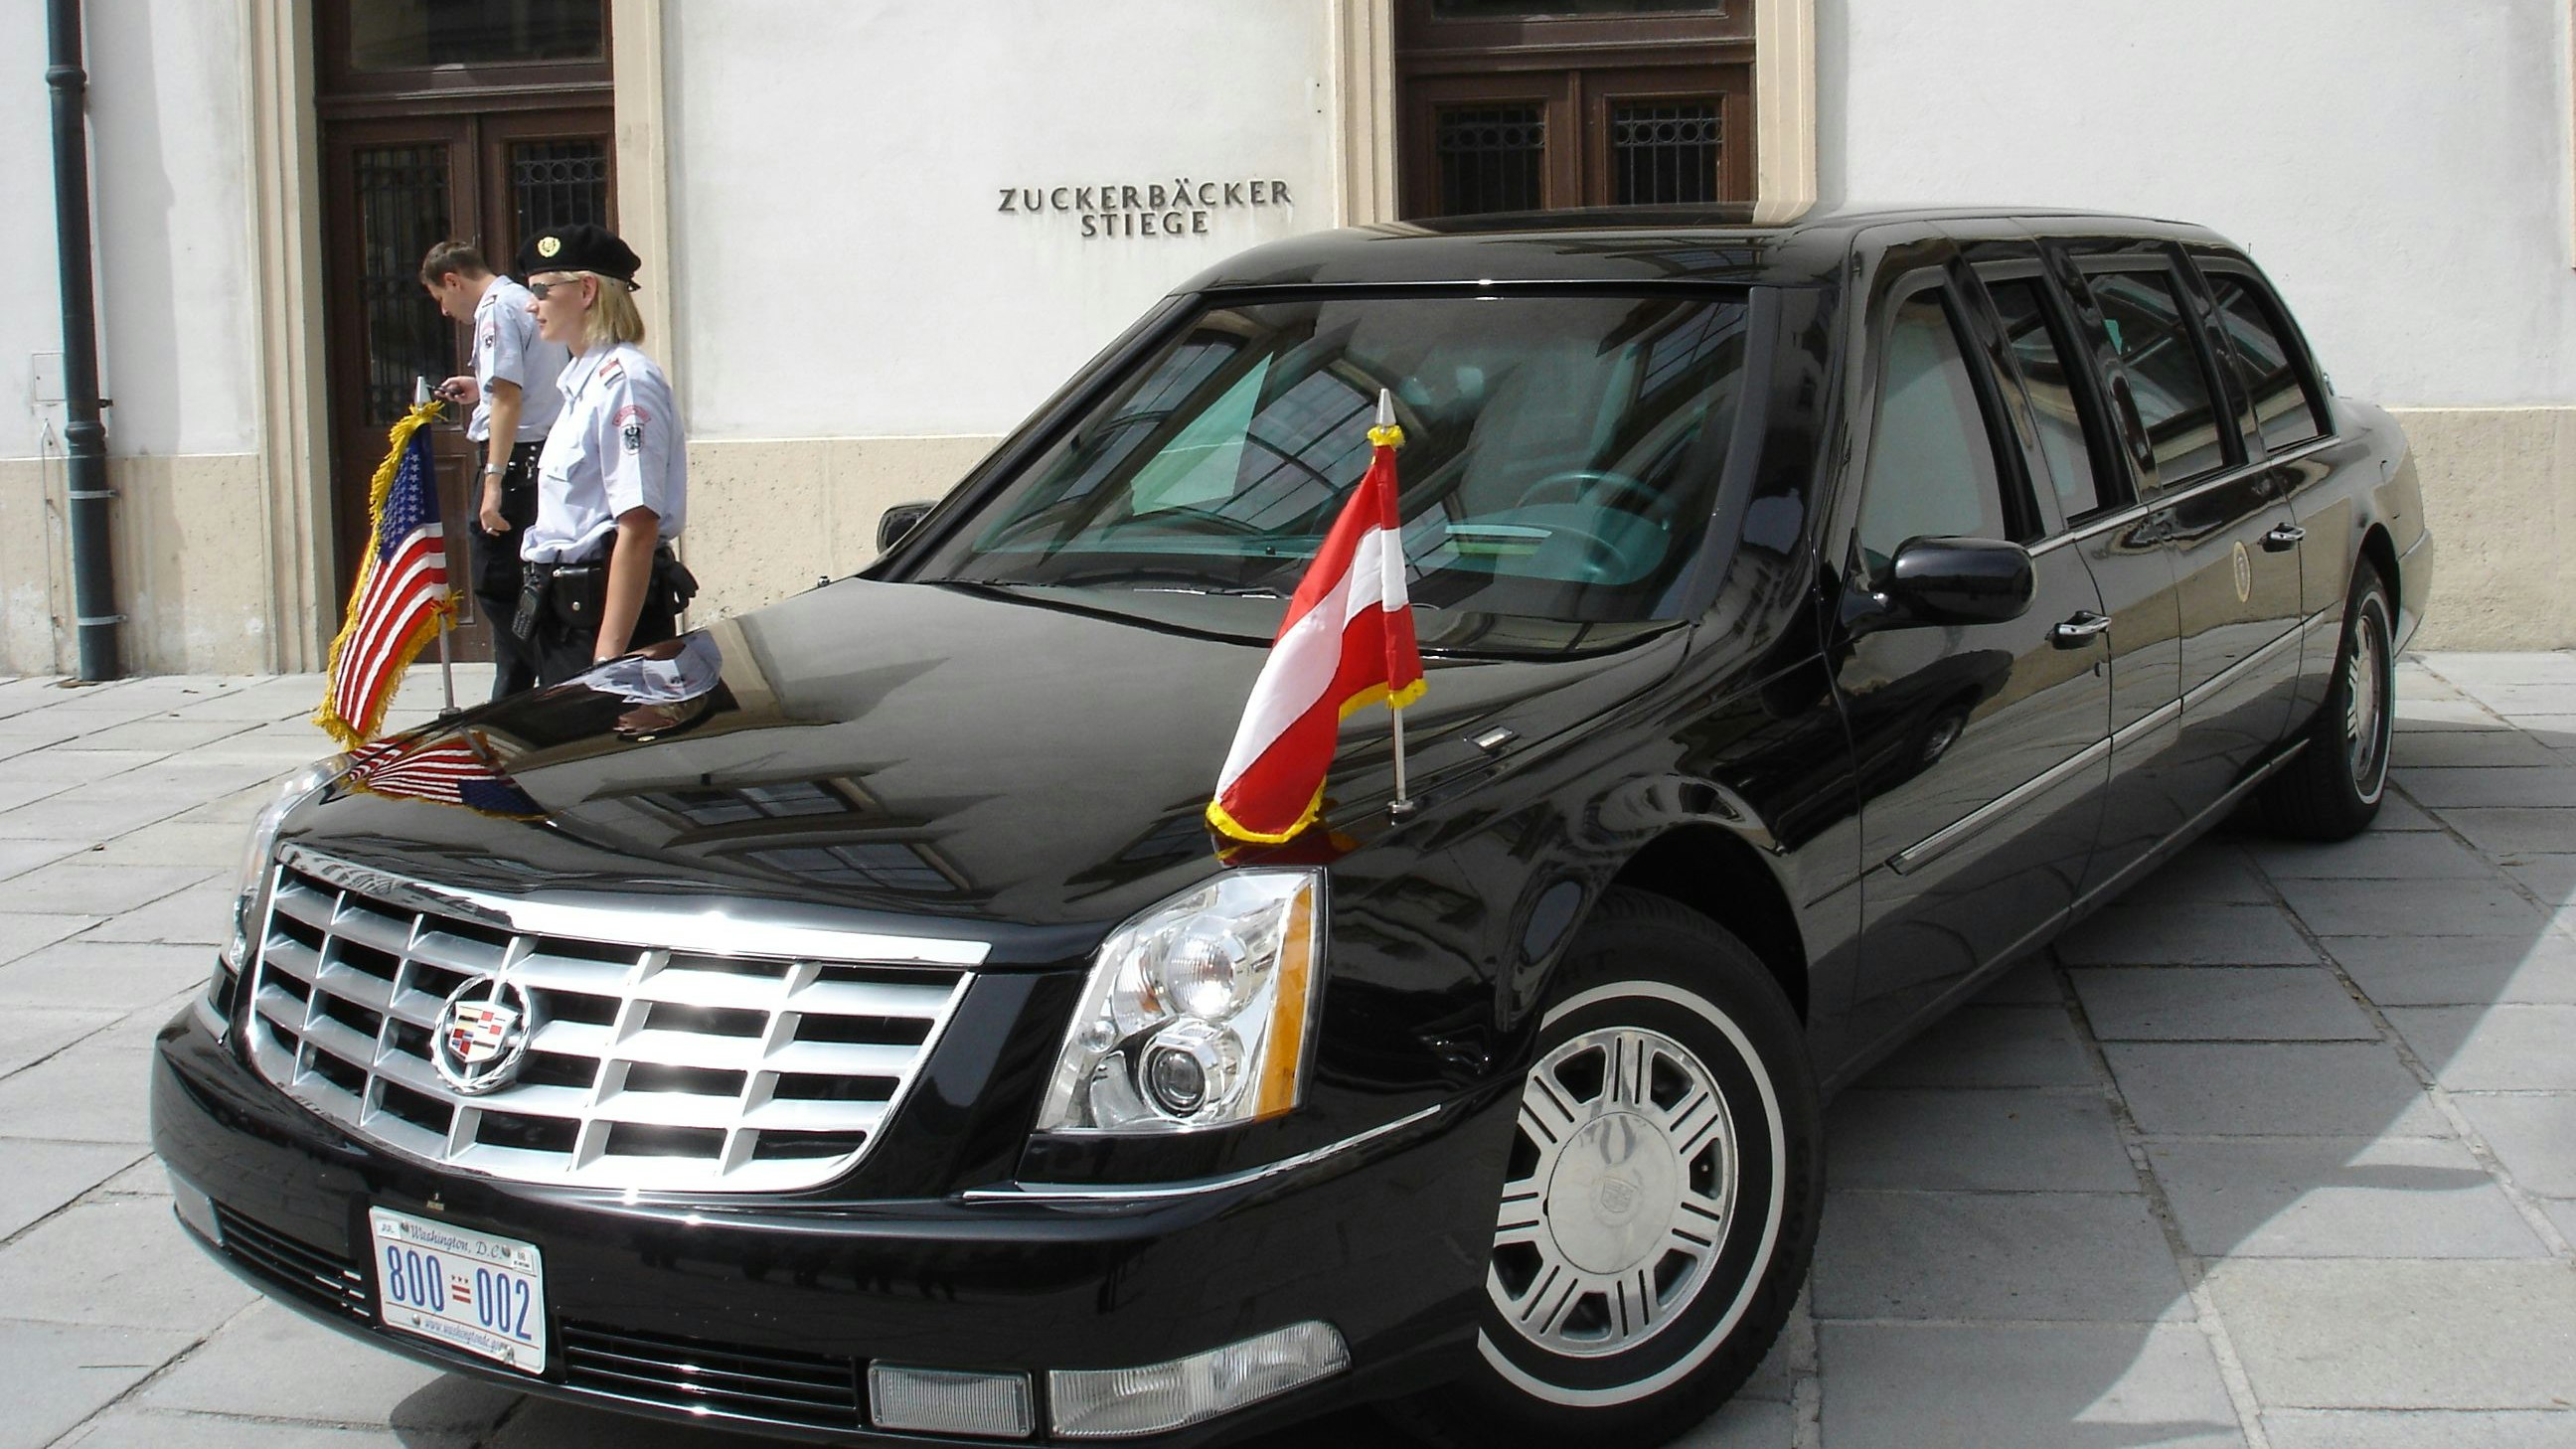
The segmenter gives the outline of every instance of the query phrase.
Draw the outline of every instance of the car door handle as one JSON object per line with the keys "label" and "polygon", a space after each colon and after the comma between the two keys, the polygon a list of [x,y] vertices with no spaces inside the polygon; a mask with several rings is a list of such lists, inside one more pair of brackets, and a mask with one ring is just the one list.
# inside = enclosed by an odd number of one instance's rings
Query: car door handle
{"label": "car door handle", "polygon": [[2109,617],[2090,611],[2083,611],[2054,627],[2052,639],[2055,646],[2061,648],[2081,647],[2110,629],[2113,621]]}
{"label": "car door handle", "polygon": [[2303,527],[2292,524],[2284,524],[2272,528],[2264,537],[2262,547],[2269,552],[2281,552],[2294,548],[2304,539],[2306,531]]}

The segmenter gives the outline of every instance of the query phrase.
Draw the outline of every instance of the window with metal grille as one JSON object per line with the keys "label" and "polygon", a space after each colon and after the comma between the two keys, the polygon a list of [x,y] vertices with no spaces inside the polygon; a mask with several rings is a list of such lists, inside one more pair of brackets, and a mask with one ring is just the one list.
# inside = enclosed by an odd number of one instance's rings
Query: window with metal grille
{"label": "window with metal grille", "polygon": [[1621,205],[1685,205],[1709,203],[1719,199],[1719,169],[1723,146],[1723,124],[1716,98],[1615,103],[1611,109],[1611,154],[1613,203]]}
{"label": "window with metal grille", "polygon": [[604,5],[598,0],[370,0],[349,6],[348,65],[360,72],[561,59],[599,59],[605,55]]}
{"label": "window with metal grille", "polygon": [[1672,13],[1724,14],[1725,6],[1715,0],[1432,0],[1431,14],[1442,20],[1640,15]]}
{"label": "window with metal grille", "polygon": [[914,894],[953,894],[961,887],[924,846],[902,841],[872,841],[810,847],[789,847],[749,852],[751,858],[780,872],[810,881],[874,887]]}
{"label": "window with metal grille", "polygon": [[1457,215],[1535,209],[1544,205],[1542,178],[1547,124],[1541,103],[1510,105],[1444,108],[1437,115],[1434,144],[1442,215]]}
{"label": "window with metal grille", "polygon": [[604,139],[589,139],[518,142],[510,148],[511,191],[518,237],[584,223],[608,225],[608,157]]}
{"label": "window with metal grille", "polygon": [[745,786],[697,788],[647,794],[642,798],[699,827],[729,826],[760,820],[857,813],[859,806],[847,795],[822,781],[793,780]]}
{"label": "window with metal grille", "polygon": [[448,153],[443,145],[361,148],[353,154],[361,235],[358,288],[365,332],[367,364],[365,408],[369,424],[383,427],[402,417],[411,405],[416,377],[443,378],[455,370],[453,329],[425,300],[417,280],[421,259],[431,245],[450,235]]}

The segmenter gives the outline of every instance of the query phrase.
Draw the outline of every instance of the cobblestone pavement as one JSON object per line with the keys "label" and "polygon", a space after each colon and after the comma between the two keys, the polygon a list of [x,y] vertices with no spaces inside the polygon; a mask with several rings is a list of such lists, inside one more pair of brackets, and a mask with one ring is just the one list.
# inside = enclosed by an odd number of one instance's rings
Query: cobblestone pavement
{"label": "cobblestone pavement", "polygon": [[[1685,1441],[1701,1449],[2192,1445],[2324,1449],[2576,1446],[2576,914],[2576,655],[2430,655],[2403,666],[2395,796],[2365,838],[2322,848],[2227,832],[2208,840],[1878,1070],[1832,1108],[1829,1203],[1813,1281],[1781,1348],[1738,1399]],[[0,683],[0,1395],[0,1447],[409,1444],[417,1449],[708,1449],[757,1441],[548,1404],[372,1351],[264,1302],[186,1242],[143,1141],[147,1044],[207,977],[245,826],[275,776],[321,751],[311,677],[255,680],[153,678],[79,690],[32,678]],[[1380,1437],[1347,1417],[1266,1442],[1347,1444]],[[415,675],[400,706],[413,719],[434,705],[434,677]]]}

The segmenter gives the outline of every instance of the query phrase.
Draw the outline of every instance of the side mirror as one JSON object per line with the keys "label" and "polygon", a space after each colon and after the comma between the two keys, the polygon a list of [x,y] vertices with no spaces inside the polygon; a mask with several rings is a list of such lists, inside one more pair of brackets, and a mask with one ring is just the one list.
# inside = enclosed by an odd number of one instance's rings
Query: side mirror
{"label": "side mirror", "polygon": [[1879,627],[1900,627],[1910,624],[1969,624],[2005,622],[2025,614],[2036,598],[2034,563],[2026,548],[2008,541],[1972,538],[1918,538],[1907,541],[1899,550],[1878,585]]}
{"label": "side mirror", "polygon": [[881,516],[876,539],[877,550],[881,553],[889,551],[907,535],[936,505],[933,501],[911,501],[890,506]]}

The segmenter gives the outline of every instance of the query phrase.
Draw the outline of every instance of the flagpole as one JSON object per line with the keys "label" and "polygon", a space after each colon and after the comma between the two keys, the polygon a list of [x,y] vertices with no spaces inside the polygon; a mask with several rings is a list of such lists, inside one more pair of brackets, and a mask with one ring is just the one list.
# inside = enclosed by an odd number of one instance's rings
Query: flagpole
{"label": "flagpole", "polygon": [[[458,713],[453,679],[449,637],[453,614],[452,607],[438,614],[437,638],[444,697],[443,717]],[[432,396],[430,384],[425,377],[416,375],[414,408],[430,403]],[[433,461],[433,470],[429,485],[434,495],[434,448],[430,455]]]}
{"label": "flagpole", "polygon": [[[1390,694],[1394,774],[1394,795],[1388,807],[1391,818],[1400,820],[1414,811],[1418,804],[1410,796],[1407,777],[1406,742],[1402,707]],[[1381,387],[1376,416],[1376,429],[1393,430],[1397,425],[1391,390]],[[1386,540],[1392,552],[1386,554],[1384,568],[1400,582],[1405,566],[1399,532]],[[1391,589],[1387,597],[1396,597]]]}

